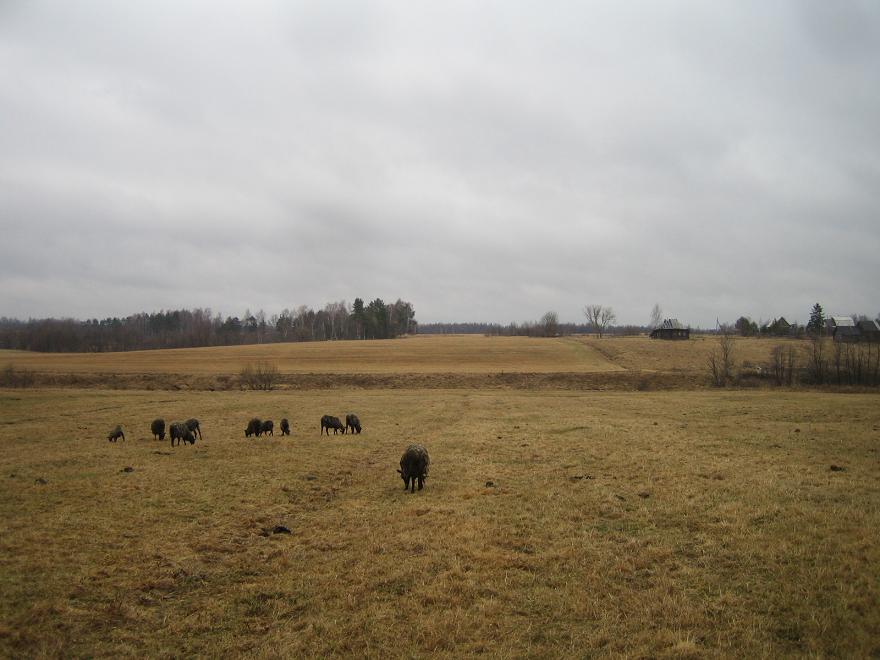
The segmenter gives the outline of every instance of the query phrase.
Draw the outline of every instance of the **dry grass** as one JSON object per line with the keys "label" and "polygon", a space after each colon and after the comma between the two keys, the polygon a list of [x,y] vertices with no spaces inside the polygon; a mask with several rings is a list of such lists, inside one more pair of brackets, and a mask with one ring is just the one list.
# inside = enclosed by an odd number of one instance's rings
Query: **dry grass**
{"label": "dry grass", "polygon": [[[583,342],[585,346],[600,353],[612,362],[622,368],[632,370],[707,374],[707,357],[719,342],[719,336],[697,335],[689,340],[676,341],[666,340],[653,340],[647,337],[605,337],[600,340],[594,337],[575,337],[575,341]],[[778,338],[752,338],[732,337],[734,353],[737,363],[749,363],[763,366],[770,362],[772,350],[776,345],[793,346],[799,351],[807,351],[807,341]]]}
{"label": "dry grass", "polygon": [[237,374],[250,363],[264,361],[276,365],[282,374],[303,374],[316,373],[339,374],[446,373],[547,372],[604,372],[621,370],[589,346],[567,339],[550,339],[519,337],[506,337],[418,335],[395,340],[294,343],[90,354],[50,354],[19,351],[0,351],[0,364],[44,372],[83,374],[106,373]]}
{"label": "dry grass", "polygon": [[[700,336],[689,341],[658,341],[644,337],[602,338],[578,336],[550,339],[541,338],[432,335],[382,341],[352,341],[262,345],[96,354],[46,354],[0,350],[0,365],[32,376],[35,385],[45,387],[99,387],[112,389],[219,390],[239,389],[241,369],[261,362],[279,370],[277,386],[283,389],[350,388],[394,389],[419,388],[493,388],[598,390],[691,389],[708,386],[707,356],[717,345],[718,337]],[[793,345],[805,364],[807,347],[805,342],[776,339],[734,339],[736,365],[770,365],[773,348],[781,344]]]}
{"label": "dry grass", "polygon": [[[789,392],[582,393],[495,391],[335,391],[222,393],[112,392],[88,390],[0,391],[0,656],[340,655],[374,657],[491,655],[548,657],[614,654],[637,656],[865,656],[880,653],[880,548],[876,542],[880,514],[880,411],[876,396]],[[425,491],[406,495],[393,468],[406,444],[416,439],[430,448],[433,464]],[[148,422],[157,414],[169,420],[199,416],[206,438],[193,447],[175,448],[149,439]],[[320,414],[358,412],[366,430],[361,436],[318,437]],[[252,414],[293,421],[293,437],[245,440],[244,424]],[[109,444],[104,434],[121,421],[129,441]],[[279,523],[291,528],[292,535],[261,535]]]}

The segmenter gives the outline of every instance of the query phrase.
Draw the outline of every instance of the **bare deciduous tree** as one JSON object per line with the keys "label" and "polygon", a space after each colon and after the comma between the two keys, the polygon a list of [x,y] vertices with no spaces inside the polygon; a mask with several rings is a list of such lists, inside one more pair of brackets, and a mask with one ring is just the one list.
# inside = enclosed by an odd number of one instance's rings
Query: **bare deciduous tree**
{"label": "bare deciduous tree", "polygon": [[791,345],[786,346],[778,345],[772,349],[771,358],[771,372],[777,385],[784,385],[793,386],[795,379],[795,375],[798,368],[798,360],[797,355],[794,349]]}
{"label": "bare deciduous tree", "polygon": [[549,311],[543,315],[541,319],[540,324],[543,329],[544,336],[549,337],[556,336],[558,331],[558,314],[554,311]]}
{"label": "bare deciduous tree", "polygon": [[600,305],[588,305],[583,308],[583,312],[588,321],[596,330],[601,338],[608,326],[617,319],[612,307]]}
{"label": "bare deciduous tree", "polygon": [[651,330],[655,329],[661,326],[663,320],[662,315],[662,309],[659,303],[655,303],[652,309],[650,317],[650,326],[649,326]]}
{"label": "bare deciduous tree", "polygon": [[708,366],[713,385],[717,387],[724,387],[733,381],[735,376],[734,369],[735,365],[734,346],[734,342],[733,337],[726,333],[721,335],[718,347],[713,348],[708,357]]}
{"label": "bare deciduous tree", "polygon": [[825,353],[825,345],[821,336],[817,333],[812,336],[810,345],[809,364],[809,376],[813,383],[820,384],[824,384],[827,373],[827,361]]}

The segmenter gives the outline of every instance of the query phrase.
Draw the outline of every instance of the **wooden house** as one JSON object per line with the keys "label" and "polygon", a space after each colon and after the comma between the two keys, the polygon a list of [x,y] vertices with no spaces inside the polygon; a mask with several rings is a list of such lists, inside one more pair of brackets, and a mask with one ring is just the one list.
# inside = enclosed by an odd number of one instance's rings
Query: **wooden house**
{"label": "wooden house", "polygon": [[661,325],[653,330],[649,336],[653,339],[669,339],[673,340],[680,339],[689,339],[690,333],[690,329],[684,326],[676,319],[665,319]]}

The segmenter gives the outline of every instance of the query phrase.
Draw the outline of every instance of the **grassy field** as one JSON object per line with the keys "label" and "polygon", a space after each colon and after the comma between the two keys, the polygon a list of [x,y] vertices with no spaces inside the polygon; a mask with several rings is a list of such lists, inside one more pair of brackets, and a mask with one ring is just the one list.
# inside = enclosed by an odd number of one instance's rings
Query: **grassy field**
{"label": "grassy field", "polygon": [[[133,392],[45,389],[0,392],[0,656],[174,656],[205,655],[410,657],[614,655],[688,657],[868,656],[880,654],[880,455],[880,407],[876,395],[770,391],[702,391],[609,393],[454,390],[250,392]],[[433,463],[425,491],[407,494],[394,469],[404,447],[415,440],[428,446]],[[149,420],[158,415],[170,419],[201,418],[205,440],[180,448],[150,439]],[[320,414],[358,412],[365,428],[361,436],[318,437]],[[245,439],[242,430],[251,415],[292,419],[293,437]],[[111,445],[103,438],[116,422],[125,426],[129,440]],[[592,352],[559,347],[573,360],[594,361]],[[292,534],[271,534],[275,525],[287,526]],[[501,355],[495,363],[518,363]]]}
{"label": "grassy field", "polygon": [[53,354],[18,351],[0,351],[0,364],[43,372],[70,373],[151,373],[238,374],[244,365],[263,360],[276,365],[282,374],[322,373],[333,374],[365,373],[371,374],[422,373],[553,372],[605,372],[622,370],[588,343],[568,338],[550,339],[519,337],[506,337],[419,335],[400,339],[376,341],[347,341],[273,344],[93,354]]}
{"label": "grassy field", "polygon": [[[264,361],[278,368],[277,389],[419,389],[432,388],[616,390],[626,391],[641,390],[690,389],[709,386],[707,357],[718,345],[718,337],[699,336],[689,341],[657,341],[644,337],[602,338],[579,336],[548,339],[544,338],[430,335],[375,342],[352,341],[281,344],[96,354],[48,354],[0,350],[0,376],[9,368],[32,376],[36,384],[43,387],[93,387],[140,390],[240,390],[239,372],[247,365]],[[735,362],[741,366],[768,366],[773,348],[783,343],[794,347],[804,365],[808,348],[804,341],[748,338],[735,340]]]}

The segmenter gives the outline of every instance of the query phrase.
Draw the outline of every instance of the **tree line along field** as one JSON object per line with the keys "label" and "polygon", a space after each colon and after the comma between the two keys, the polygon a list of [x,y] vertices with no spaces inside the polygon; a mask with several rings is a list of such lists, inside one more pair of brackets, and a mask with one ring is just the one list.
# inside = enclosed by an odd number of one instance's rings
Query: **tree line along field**
{"label": "tree line along field", "polygon": [[[0,390],[0,656],[70,657],[213,655],[409,657],[615,655],[679,657],[829,655],[862,657],[880,653],[880,550],[876,541],[880,515],[880,408],[875,395],[795,391],[580,392],[497,390],[323,390],[260,392],[149,392],[82,389]],[[432,464],[425,490],[406,494],[395,469],[404,447],[415,440],[430,449]],[[148,423],[158,415],[169,421],[199,417],[205,439],[179,448],[152,439]],[[319,436],[320,415],[357,412],[365,428],[361,436]],[[244,439],[244,427],[251,416],[292,420],[293,436]],[[108,444],[105,433],[120,422],[128,440]],[[291,534],[272,534],[275,525],[288,527]]]}

